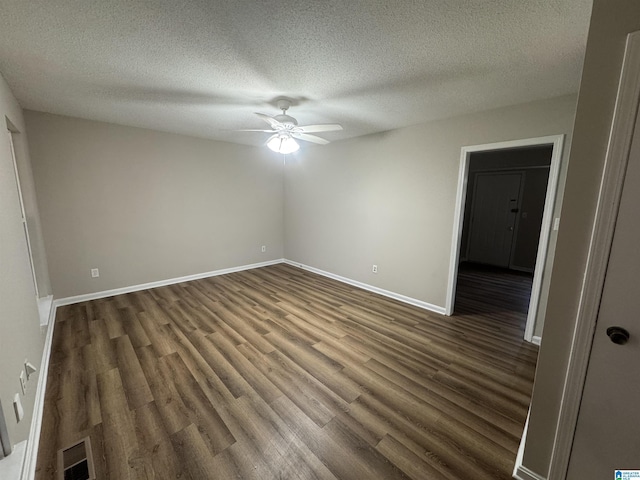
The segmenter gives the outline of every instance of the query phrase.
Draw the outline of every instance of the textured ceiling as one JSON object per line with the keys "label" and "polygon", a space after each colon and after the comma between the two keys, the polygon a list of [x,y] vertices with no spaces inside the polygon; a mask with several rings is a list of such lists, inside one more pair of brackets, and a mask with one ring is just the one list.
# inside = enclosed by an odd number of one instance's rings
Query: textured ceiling
{"label": "textured ceiling", "polygon": [[481,110],[577,92],[592,0],[326,0],[223,0],[142,1],[124,0],[0,0],[0,71],[24,108],[248,144],[260,145],[268,134],[232,131],[241,128],[262,128],[266,126],[251,112],[278,114],[273,100],[282,94],[296,99],[298,104],[289,111],[301,123],[341,123],[346,130],[321,135],[328,139],[337,140]]}

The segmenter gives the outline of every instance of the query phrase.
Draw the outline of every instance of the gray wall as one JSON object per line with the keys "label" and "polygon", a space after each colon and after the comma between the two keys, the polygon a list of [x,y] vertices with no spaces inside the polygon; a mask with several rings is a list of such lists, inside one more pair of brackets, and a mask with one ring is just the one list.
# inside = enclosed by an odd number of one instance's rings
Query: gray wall
{"label": "gray wall", "polygon": [[[5,412],[12,443],[16,443],[27,438],[32,417],[38,375],[31,377],[26,396],[21,395],[26,417],[18,424],[12,411],[13,396],[20,391],[19,374],[24,368],[25,358],[40,368],[45,331],[41,333],[31,270],[21,217],[19,200],[9,142],[8,134],[1,132],[0,137],[0,397]],[[14,138],[21,165],[29,162],[24,122],[21,109],[1,75],[0,78],[0,114],[4,130],[7,119],[19,132]],[[27,168],[22,171],[22,185],[28,215],[33,226],[37,225],[37,208],[29,201],[35,198],[32,181]],[[34,255],[40,255],[37,260],[46,263],[37,231],[33,231]],[[46,293],[48,285],[45,272],[41,272],[41,289]]]}
{"label": "gray wall", "polygon": [[[288,160],[285,170],[285,252],[288,259],[444,307],[451,250],[455,203],[461,147],[503,141],[567,133],[566,146],[570,144],[576,97],[572,95],[437,121],[305,150],[303,154]],[[561,189],[567,160],[563,160],[560,182]],[[371,273],[372,264],[378,264],[379,274]],[[555,241],[555,231],[551,237],[551,247]]]}
{"label": "gray wall", "polygon": [[546,475],[549,464],[572,336],[575,327],[580,291],[586,263],[588,249],[613,113],[627,34],[640,29],[640,3],[636,0],[596,0],[594,3],[577,109],[560,229],[557,241],[556,260],[553,270],[545,324],[533,395],[529,428],[523,461],[524,466],[542,475]]}
{"label": "gray wall", "polygon": [[[34,174],[42,215],[42,223],[54,296],[58,298],[106,290],[281,258],[283,254],[283,197],[282,158],[263,148],[250,147],[31,111],[25,113]],[[90,278],[90,268],[100,268],[100,278]],[[261,245],[267,245],[267,253],[261,253]]]}

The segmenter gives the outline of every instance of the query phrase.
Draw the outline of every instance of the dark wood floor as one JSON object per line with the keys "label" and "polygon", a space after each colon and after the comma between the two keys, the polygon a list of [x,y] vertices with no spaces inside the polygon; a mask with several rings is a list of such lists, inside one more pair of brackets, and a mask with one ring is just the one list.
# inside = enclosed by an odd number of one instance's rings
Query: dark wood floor
{"label": "dark wood floor", "polygon": [[530,398],[538,347],[522,341],[522,313],[494,319],[488,314],[464,313],[464,298],[457,316],[443,317],[283,264],[62,307],[57,312],[36,478],[55,479],[57,450],[90,435],[98,478],[103,479],[390,479],[509,479],[511,474]]}
{"label": "dark wood floor", "polygon": [[461,315],[479,315],[512,326],[520,325],[523,335],[528,310],[533,278],[532,274],[494,267],[469,263],[462,263],[459,268],[456,293],[455,312]]}

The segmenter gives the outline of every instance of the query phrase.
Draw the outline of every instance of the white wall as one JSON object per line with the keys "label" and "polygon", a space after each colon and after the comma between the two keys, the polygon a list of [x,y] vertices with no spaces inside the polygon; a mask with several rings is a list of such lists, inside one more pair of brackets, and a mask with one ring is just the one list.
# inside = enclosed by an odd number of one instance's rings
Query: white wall
{"label": "white wall", "polygon": [[[5,414],[12,443],[17,443],[27,438],[32,417],[38,375],[31,376],[26,396],[20,395],[25,409],[25,417],[19,424],[15,419],[12,402],[15,394],[20,392],[19,377],[26,358],[39,369],[42,353],[45,332],[41,332],[31,270],[21,217],[18,193],[6,124],[6,119],[20,132],[15,136],[16,146],[22,159],[28,166],[28,151],[22,111],[3,78],[0,75],[0,118],[3,130],[0,134],[0,396]],[[34,197],[31,180],[28,176],[28,169],[21,172],[24,191],[25,201]],[[37,224],[37,210],[34,205],[29,204],[33,222]],[[48,280],[43,272],[42,287],[46,292]],[[34,244],[41,244],[34,231]]]}
{"label": "white wall", "polygon": [[[455,203],[461,148],[466,146],[566,133],[566,149],[570,143],[576,97],[572,95],[427,123],[320,147],[308,148],[288,161],[285,170],[285,252],[288,259],[411,297],[444,308],[451,250]],[[566,156],[561,170],[560,185],[562,189],[566,165]],[[372,264],[378,264],[379,274],[372,274]],[[545,295],[539,313],[544,314]],[[551,235],[551,246],[555,245],[555,234]]]}
{"label": "white wall", "polygon": [[[36,112],[26,111],[25,116],[29,133],[32,163],[42,215],[42,222],[53,291],[56,298],[96,292],[281,258],[283,254],[283,195],[282,158],[264,149]],[[90,278],[90,268],[99,268],[100,278]],[[261,253],[261,245],[267,245],[267,253]]]}

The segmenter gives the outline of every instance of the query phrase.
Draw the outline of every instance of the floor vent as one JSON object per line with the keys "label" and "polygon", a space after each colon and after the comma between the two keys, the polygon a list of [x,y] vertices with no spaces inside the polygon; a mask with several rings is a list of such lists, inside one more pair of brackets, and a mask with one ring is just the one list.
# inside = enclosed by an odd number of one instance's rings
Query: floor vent
{"label": "floor vent", "polygon": [[59,480],[94,480],[96,479],[91,448],[90,438],[86,437],[78,443],[58,451],[58,464]]}

